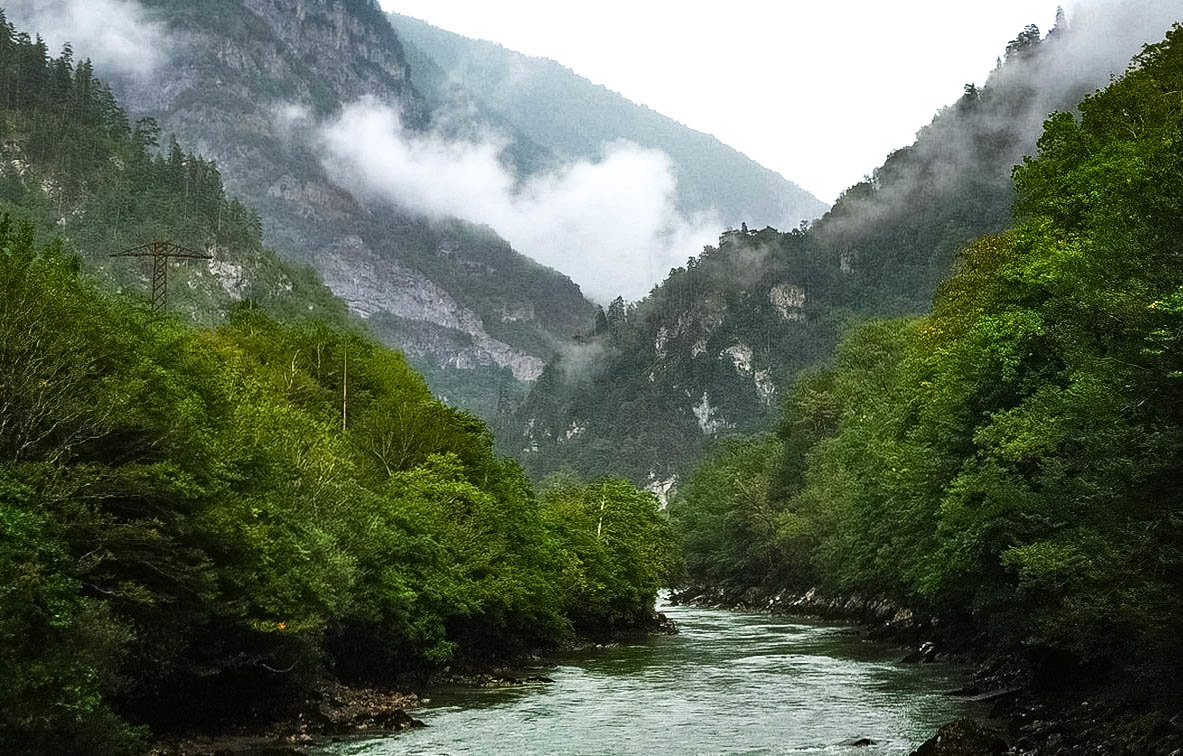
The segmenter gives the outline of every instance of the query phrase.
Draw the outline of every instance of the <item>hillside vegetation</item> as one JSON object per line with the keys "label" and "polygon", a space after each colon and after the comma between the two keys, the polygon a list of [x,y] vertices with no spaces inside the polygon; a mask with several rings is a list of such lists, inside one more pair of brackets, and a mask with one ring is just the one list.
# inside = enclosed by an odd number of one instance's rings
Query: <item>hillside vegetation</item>
{"label": "hillside vegetation", "polygon": [[283,258],[313,266],[327,286],[359,316],[382,343],[402,351],[448,401],[495,419],[500,396],[521,392],[561,344],[592,320],[594,308],[570,279],[518,253],[491,230],[452,218],[430,218],[418,211],[350,191],[332,179],[319,133],[349,106],[370,99],[396,111],[410,133],[421,133],[431,126],[430,106],[410,82],[403,46],[384,13],[368,0],[139,0],[168,46],[151,76],[114,75],[111,86],[129,112],[154,118],[161,128],[217,163],[228,190],[258,212],[266,240]]}
{"label": "hillside vegetation", "polygon": [[212,254],[215,260],[170,266],[171,307],[207,324],[224,317],[233,302],[249,298],[266,311],[290,317],[315,316],[339,324],[345,323],[346,309],[306,266],[281,260],[263,245],[261,223],[255,212],[226,194],[217,165],[182,149],[173,138],[161,146],[162,132],[151,118],[131,122],[106,85],[96,77],[89,61],[75,62],[69,49],[53,59],[43,42],[16,31],[0,14],[0,209],[14,211],[34,224],[41,238],[61,237],[89,271],[117,288],[144,293],[149,290],[148,270],[130,259],[111,260],[108,255],[164,237],[189,248]]}
{"label": "hillside vegetation", "polygon": [[1101,30],[1060,26],[1045,35],[1030,26],[1007,45],[1005,56],[983,87],[968,86],[961,97],[918,133],[915,143],[893,153],[867,180],[848,189],[825,216],[809,226],[787,231],[740,228],[675,270],[644,299],[630,306],[620,301],[604,315],[610,326],[585,335],[583,348],[569,351],[552,363],[516,414],[524,463],[534,476],[565,467],[581,472],[610,469],[641,484],[668,485],[682,477],[691,461],[729,435],[754,432],[771,424],[796,375],[830,354],[850,326],[866,319],[924,313],[939,283],[950,274],[959,249],[982,235],[1003,231],[1012,221],[1012,168],[1034,150],[1043,119],[1054,110],[1068,111],[1103,81],[1095,63],[1081,65],[1082,50]]}
{"label": "hillside vegetation", "polygon": [[1051,676],[1091,684],[1128,672],[1138,683],[1101,700],[1164,696],[1177,704],[1183,593],[1183,517],[1178,482],[1183,474],[1183,222],[1183,27],[1175,26],[1163,42],[1146,47],[1123,77],[1079,104],[1079,116],[1058,112],[1046,122],[1036,155],[1014,171],[1015,224],[969,244],[925,317],[874,320],[847,334],[827,365],[800,376],[786,399],[778,433],[728,443],[696,471],[670,509],[685,542],[689,583],[807,589],[890,598],[933,622],[985,635],[1045,665]]}
{"label": "hillside vegetation", "polygon": [[[436,399],[401,355],[375,342],[308,269],[279,262],[261,246],[258,216],[223,193],[216,166],[172,142],[161,152],[150,120],[132,125],[87,63],[48,57],[44,45],[0,22],[0,102],[6,154],[0,229],[0,749],[6,753],[136,753],[148,737],[182,729],[267,723],[302,706],[327,677],[385,687],[425,677],[448,665],[481,665],[590,634],[646,627],[656,593],[675,563],[670,530],[653,497],[619,481],[557,480],[539,495],[514,461],[497,456],[483,422]],[[107,251],[157,234],[214,252],[216,264],[174,268],[172,315],[149,312],[144,282],[131,268],[108,266]],[[230,287],[217,264],[241,266],[241,288]]]}

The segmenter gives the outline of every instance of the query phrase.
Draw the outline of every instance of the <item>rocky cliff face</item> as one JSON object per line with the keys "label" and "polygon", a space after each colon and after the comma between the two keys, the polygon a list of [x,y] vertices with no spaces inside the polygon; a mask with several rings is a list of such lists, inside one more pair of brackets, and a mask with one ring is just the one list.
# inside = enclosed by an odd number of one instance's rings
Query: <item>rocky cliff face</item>
{"label": "rocky cliff face", "polygon": [[[568,278],[527,261],[489,233],[457,222],[439,223],[386,207],[370,206],[331,182],[314,150],[291,135],[283,113],[295,111],[328,118],[359,98],[370,97],[398,109],[407,128],[424,129],[430,120],[429,108],[413,87],[399,40],[386,18],[367,0],[200,0],[183,4],[170,0],[145,0],[144,4],[166,25],[175,48],[151,78],[115,80],[115,89],[134,115],[153,116],[163,129],[217,161],[229,191],[260,209],[268,240],[282,253],[313,264],[333,291],[364,319],[399,320],[406,328],[374,330],[412,357],[438,368],[463,371],[474,365],[507,368],[518,381],[533,381],[558,344],[589,323],[594,310]],[[505,313],[532,313],[530,318],[505,318]],[[452,391],[452,399],[464,403],[463,392]]]}

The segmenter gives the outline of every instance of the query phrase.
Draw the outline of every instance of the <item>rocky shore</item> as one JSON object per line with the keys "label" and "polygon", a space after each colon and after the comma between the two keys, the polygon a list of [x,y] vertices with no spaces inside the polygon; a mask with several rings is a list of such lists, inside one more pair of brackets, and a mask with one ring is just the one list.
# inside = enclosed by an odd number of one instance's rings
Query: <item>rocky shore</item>
{"label": "rocky shore", "polygon": [[[226,733],[180,736],[162,739],[150,751],[151,756],[299,756],[316,744],[369,735],[392,734],[428,726],[411,714],[417,707],[431,700],[417,694],[349,686],[336,682],[326,682],[318,690],[316,695],[306,700],[296,714],[261,728],[244,728]],[[544,675],[519,675],[506,670],[494,670],[478,672],[454,672],[449,670],[432,679],[429,687],[508,688],[522,685],[554,682]]]}
{"label": "rocky shore", "polygon": [[[152,756],[298,756],[315,744],[365,735],[402,732],[428,725],[411,714],[421,704],[430,700],[416,693],[346,685],[334,680],[326,680],[299,706],[294,714],[264,726],[244,726],[216,734],[193,734],[161,738],[151,749]],[[424,690],[441,687],[502,688],[554,682],[545,675],[521,673],[518,669],[537,666],[542,660],[538,655],[520,658],[517,665],[501,667],[470,665],[462,669],[447,668],[417,686]],[[605,647],[655,634],[677,634],[677,625],[662,613],[654,612],[651,618],[640,626],[624,629],[618,628],[583,635],[573,644],[573,648]]]}
{"label": "rocky shore", "polygon": [[1153,690],[1129,680],[1114,680],[1105,668],[1091,668],[1045,652],[1001,647],[984,634],[921,617],[899,604],[877,597],[832,595],[815,588],[805,591],[746,588],[688,587],[672,594],[672,603],[814,618],[858,624],[870,640],[900,645],[902,663],[959,662],[975,666],[972,683],[948,694],[991,705],[988,716],[990,724],[1003,723],[1001,728],[963,719],[943,727],[912,756],[993,756],[998,753],[1031,756],[1067,756],[1075,754],[1113,754],[1183,756],[1183,703],[1175,692]]}
{"label": "rocky shore", "polygon": [[150,752],[154,756],[228,756],[232,754],[256,756],[273,756],[303,754],[305,748],[316,742],[375,732],[400,732],[426,725],[408,712],[420,704],[417,694],[347,686],[336,682],[326,682],[289,718],[275,722],[260,730],[249,730],[211,735],[191,735],[164,739],[156,744]]}

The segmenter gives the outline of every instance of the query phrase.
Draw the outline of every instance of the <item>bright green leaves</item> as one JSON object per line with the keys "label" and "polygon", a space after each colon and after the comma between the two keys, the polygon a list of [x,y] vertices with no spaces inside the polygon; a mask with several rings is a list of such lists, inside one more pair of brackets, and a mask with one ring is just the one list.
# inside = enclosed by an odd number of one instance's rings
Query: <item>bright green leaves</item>
{"label": "bright green leaves", "polygon": [[90,286],[58,248],[37,249],[30,232],[0,222],[0,573],[0,668],[5,672],[0,737],[29,751],[117,752],[130,733],[110,711],[113,706],[133,721],[159,722],[162,716],[203,717],[194,700],[233,700],[245,687],[265,705],[283,705],[332,665],[341,673],[387,684],[397,675],[427,671],[457,658],[484,661],[559,642],[569,636],[573,619],[587,630],[641,624],[673,562],[668,526],[651,496],[620,482],[573,484],[547,501],[607,501],[596,524],[545,513],[518,464],[495,456],[491,436],[479,419],[437,401],[403,358],[366,338],[313,323],[281,324],[245,304],[219,330],[201,331],[145,312]]}
{"label": "bright green leaves", "polygon": [[607,479],[587,484],[559,476],[550,480],[543,493],[542,510],[547,529],[555,539],[562,571],[562,585],[566,609],[578,629],[597,631],[645,626],[650,616],[658,588],[667,584],[677,566],[676,548],[672,531],[654,496],[618,479]]}

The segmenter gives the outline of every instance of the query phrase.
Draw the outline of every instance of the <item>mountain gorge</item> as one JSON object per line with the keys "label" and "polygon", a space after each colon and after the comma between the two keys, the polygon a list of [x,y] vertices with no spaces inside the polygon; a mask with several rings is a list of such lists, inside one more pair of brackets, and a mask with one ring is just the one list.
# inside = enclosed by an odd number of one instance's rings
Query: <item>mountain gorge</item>
{"label": "mountain gorge", "polygon": [[950,271],[959,251],[973,239],[1005,228],[1011,221],[1012,168],[1033,152],[1045,118],[1055,110],[1073,110],[1079,100],[1122,69],[1143,42],[1159,38],[1174,19],[1169,4],[1118,3],[1095,15],[1081,14],[1071,28],[1062,20],[1046,37],[1031,25],[1011,41],[984,86],[967,85],[963,96],[920,130],[914,143],[893,153],[867,180],[848,189],[826,215],[808,227],[783,233],[774,229],[731,231],[636,304],[615,303],[597,334],[588,337],[570,361],[551,363],[518,414],[524,460],[537,477],[565,467],[584,473],[610,468],[662,492],[671,489],[689,461],[723,437],[767,427],[778,411],[781,397],[800,371],[828,358],[842,333],[859,320],[927,311],[934,290]]}
{"label": "mountain gorge", "polygon": [[[723,145],[586,82],[564,68],[385,13],[376,0],[14,0],[0,11],[0,754],[427,753],[877,752],[1026,754],[1183,753],[1183,495],[1183,30],[1178,0],[1082,0],[1046,34],[1029,25],[1002,49],[996,66],[825,212],[812,198]],[[164,238],[192,253],[158,268],[128,254]],[[853,49],[846,27],[830,30],[836,50]],[[735,8],[710,9],[708,21],[733,19]],[[908,28],[890,40],[923,45]]]}

